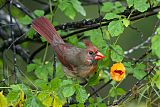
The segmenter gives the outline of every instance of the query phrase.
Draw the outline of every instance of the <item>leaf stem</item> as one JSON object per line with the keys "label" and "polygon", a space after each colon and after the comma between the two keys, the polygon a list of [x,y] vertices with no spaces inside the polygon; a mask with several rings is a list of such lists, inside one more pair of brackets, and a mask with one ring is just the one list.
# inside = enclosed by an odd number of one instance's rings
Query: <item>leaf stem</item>
{"label": "leaf stem", "polygon": [[47,42],[45,52],[43,58],[43,63],[44,65],[45,61],[48,49],[48,44]]}

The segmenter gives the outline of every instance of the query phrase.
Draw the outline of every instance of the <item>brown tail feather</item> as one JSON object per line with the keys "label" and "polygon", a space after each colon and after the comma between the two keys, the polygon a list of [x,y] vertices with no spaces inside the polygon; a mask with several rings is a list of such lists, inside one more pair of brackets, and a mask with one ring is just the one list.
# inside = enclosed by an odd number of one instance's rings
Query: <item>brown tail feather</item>
{"label": "brown tail feather", "polygon": [[43,17],[38,18],[34,19],[32,23],[32,27],[42,36],[52,45],[54,46],[58,43],[64,43],[63,39],[59,36],[55,28],[54,27],[47,18]]}

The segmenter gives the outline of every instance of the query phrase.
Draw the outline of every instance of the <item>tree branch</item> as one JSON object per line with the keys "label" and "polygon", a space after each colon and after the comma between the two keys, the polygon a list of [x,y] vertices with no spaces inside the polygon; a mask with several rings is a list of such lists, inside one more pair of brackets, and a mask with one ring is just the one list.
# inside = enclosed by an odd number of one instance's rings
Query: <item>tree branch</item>
{"label": "tree branch", "polygon": [[[100,20],[102,17],[101,15],[101,17],[94,19],[92,19],[88,21],[80,22],[82,21],[76,23],[72,22],[72,24],[70,23],[68,23],[60,25],[54,27],[58,30],[61,29],[59,30],[73,29],[73,27],[77,29],[81,29],[79,30],[75,30],[77,31],[68,34],[62,37],[66,38],[76,34],[91,30],[96,29],[97,29],[101,26],[106,26],[112,21],[114,20],[110,20],[102,19],[101,23],[102,22],[103,22],[100,26],[99,22],[100,24]],[[147,11],[143,13],[140,13],[138,12],[132,15],[131,16],[129,19],[131,21],[139,20],[139,19],[155,15],[156,14],[160,11],[160,6],[157,6],[157,7],[150,9]],[[127,18],[129,15],[129,14],[124,12],[125,13],[121,13],[124,14]]]}

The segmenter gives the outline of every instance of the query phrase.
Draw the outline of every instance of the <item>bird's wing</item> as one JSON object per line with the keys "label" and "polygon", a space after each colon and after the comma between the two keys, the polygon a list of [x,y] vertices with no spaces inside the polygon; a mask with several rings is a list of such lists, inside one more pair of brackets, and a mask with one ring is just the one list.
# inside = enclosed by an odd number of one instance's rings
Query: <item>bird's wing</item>
{"label": "bird's wing", "polygon": [[81,49],[76,47],[69,44],[60,44],[55,47],[54,48],[55,52],[56,51],[58,59],[59,59],[62,64],[66,67],[71,70],[75,70],[75,67],[78,66],[78,65],[80,61],[78,58],[80,58],[78,56],[81,50]]}

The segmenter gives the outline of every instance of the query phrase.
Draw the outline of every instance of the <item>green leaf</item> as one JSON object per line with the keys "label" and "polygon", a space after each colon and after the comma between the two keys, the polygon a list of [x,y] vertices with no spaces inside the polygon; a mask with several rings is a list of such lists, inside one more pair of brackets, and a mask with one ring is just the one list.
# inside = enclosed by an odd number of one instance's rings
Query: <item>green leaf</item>
{"label": "green leaf", "polygon": [[124,27],[128,27],[130,24],[130,20],[129,20],[125,18],[122,20],[124,25],[126,26]]}
{"label": "green leaf", "polygon": [[84,107],[86,106],[82,103],[79,103],[79,105],[78,103],[76,107]]}
{"label": "green leaf", "polygon": [[123,11],[127,8],[125,7],[120,3],[122,2],[117,1],[116,0],[115,5],[113,9],[114,11],[112,12],[116,13],[120,13],[125,12]]}
{"label": "green leaf", "polygon": [[58,90],[60,87],[60,83],[61,85],[62,80],[58,78],[55,78],[51,80],[50,85],[50,86],[52,90]]}
{"label": "green leaf", "polygon": [[[46,17],[46,18],[50,20],[52,20],[52,14],[50,13],[44,16]],[[58,23],[59,22],[53,22],[53,24],[55,27]]]}
{"label": "green leaf", "polygon": [[28,65],[27,66],[27,72],[30,72],[36,69],[37,65],[35,64],[30,64]]}
{"label": "green leaf", "polygon": [[28,36],[26,37],[33,39],[35,32],[36,31],[32,28],[30,28],[26,35]]}
{"label": "green leaf", "polygon": [[60,10],[64,12],[64,14],[73,20],[75,18],[76,14],[75,8],[73,6],[69,1],[65,0],[61,1],[60,1],[58,6],[60,9]]}
{"label": "green leaf", "polygon": [[73,81],[68,79],[69,80],[63,80],[61,84],[61,86],[63,86],[72,85],[73,83]]}
{"label": "green leaf", "polygon": [[44,16],[44,11],[42,10],[35,10],[34,13],[35,15],[40,16]]}
{"label": "green leaf", "polygon": [[86,12],[83,7],[82,8],[81,2],[80,2],[77,0],[71,0],[71,2],[75,10],[84,16],[86,16]]}
{"label": "green leaf", "polygon": [[3,61],[4,60],[0,59],[0,69],[4,68],[3,67]]}
{"label": "green leaf", "polygon": [[159,11],[157,15],[158,19],[160,19],[160,13]]}
{"label": "green leaf", "polygon": [[153,35],[151,42],[152,44],[151,45],[152,53],[160,58],[160,48],[159,50],[160,44],[160,35],[155,35],[154,37]]}
{"label": "green leaf", "polygon": [[85,35],[90,36],[90,39],[93,44],[99,49],[102,49],[102,47],[106,47],[106,43],[104,39],[103,41],[103,38],[100,32],[100,29],[96,30],[94,30],[86,32],[85,31]]}
{"label": "green leaf", "polygon": [[70,6],[70,3],[65,0],[61,1],[60,1],[58,6],[62,12],[63,11],[69,6]]}
{"label": "green leaf", "polygon": [[43,90],[48,90],[48,86],[46,81],[38,79],[37,78],[34,82],[34,83],[36,86],[37,87]]}
{"label": "green leaf", "polygon": [[15,90],[18,91],[22,89],[20,87],[18,83],[17,85],[13,85],[9,86],[13,89],[11,90]]}
{"label": "green leaf", "polygon": [[75,45],[78,43],[78,39],[77,36],[72,36],[68,38],[69,43]]}
{"label": "green leaf", "polygon": [[12,93],[17,92],[23,91],[27,96],[27,98],[28,98],[32,96],[32,94],[29,88],[23,84],[15,84],[17,85],[12,85],[10,86],[12,90],[10,90],[14,92]]}
{"label": "green leaf", "polygon": [[129,7],[133,6],[134,2],[134,0],[127,0],[128,7],[131,8]]}
{"label": "green leaf", "polygon": [[8,105],[7,106],[8,102],[7,104],[7,98],[3,95],[3,91],[1,91],[0,94],[0,107],[7,107]]}
{"label": "green leaf", "polygon": [[44,66],[46,69],[48,73],[48,75],[53,76],[53,63],[48,61],[46,61]]}
{"label": "green leaf", "polygon": [[106,2],[104,3],[103,4],[103,5],[101,9],[102,12],[109,12],[113,9],[114,5],[112,2]]}
{"label": "green leaf", "polygon": [[90,96],[88,100],[90,104],[93,103],[94,103],[94,99],[91,97]]}
{"label": "green leaf", "polygon": [[35,71],[35,74],[39,79],[48,80],[48,70],[47,72],[46,67],[42,66],[38,66]]}
{"label": "green leaf", "polygon": [[108,26],[108,30],[112,37],[113,36],[117,36],[121,34],[122,32],[123,34],[124,28],[124,27],[122,23],[122,21],[118,20],[119,21],[114,21],[110,22]]}
{"label": "green leaf", "polygon": [[47,107],[51,107],[53,100],[53,98],[51,94],[44,91],[42,91],[38,93],[38,96],[37,96],[40,101]]}
{"label": "green leaf", "polygon": [[64,87],[62,92],[65,98],[66,97],[70,97],[75,93],[75,89],[74,86],[66,86],[68,87]]}
{"label": "green leaf", "polygon": [[103,67],[101,68],[105,67],[105,68],[109,66],[110,64],[110,50],[107,46],[107,43],[105,48],[101,49],[101,53],[106,56],[105,57],[101,62],[98,62],[99,67]]}
{"label": "green leaf", "polygon": [[7,96],[7,100],[11,103],[14,103],[18,100],[19,96],[20,90],[9,90],[9,92]]}
{"label": "green leaf", "polygon": [[82,86],[78,85],[77,84],[76,91],[76,100],[80,103],[84,103],[88,98],[87,92],[86,91]]}
{"label": "green leaf", "polygon": [[110,2],[107,2],[103,3],[103,5],[101,9],[102,12],[109,12],[116,13],[120,13],[124,12],[125,8],[120,2],[113,2],[115,3]]}
{"label": "green leaf", "polygon": [[143,12],[147,10],[150,6],[149,5],[146,1],[147,0],[134,0],[134,8],[141,12]]}
{"label": "green leaf", "polygon": [[160,71],[157,71],[152,80],[156,85],[159,90],[160,88]]}
{"label": "green leaf", "polygon": [[65,15],[72,19],[73,20],[75,18],[76,14],[75,10],[70,3],[70,6],[66,7],[68,8],[64,10]]}
{"label": "green leaf", "polygon": [[106,13],[104,17],[104,19],[110,20],[111,19],[120,18],[120,16],[115,13]]}
{"label": "green leaf", "polygon": [[117,62],[121,62],[123,60],[124,56],[124,52],[122,48],[118,45],[114,45],[112,46],[113,48],[111,51],[111,57],[112,61]]}
{"label": "green leaf", "polygon": [[123,95],[127,92],[125,90],[121,88],[117,88],[117,94],[119,95]]}
{"label": "green leaf", "polygon": [[115,3],[116,8],[117,7],[121,7],[122,6],[121,2],[117,1]]}
{"label": "green leaf", "polygon": [[[11,8],[12,13],[12,17],[13,16],[17,18],[23,17],[24,15],[25,14],[21,12],[23,11],[18,10],[20,9],[14,6]],[[4,0],[0,0],[0,2],[2,1],[4,3],[4,1],[3,1]],[[0,3],[1,7],[3,5]]]}
{"label": "green leaf", "polygon": [[62,107],[63,104],[62,103],[60,99],[56,96],[54,96],[53,107]]}
{"label": "green leaf", "polygon": [[40,38],[42,42],[46,42],[46,39],[45,38],[41,36]]}
{"label": "green leaf", "polygon": [[35,59],[32,61],[38,65],[41,65],[41,60],[39,59]]}
{"label": "green leaf", "polygon": [[133,67],[132,66],[131,62],[125,62],[123,63],[126,69],[126,72],[129,73],[133,73],[134,71]]}
{"label": "green leaf", "polygon": [[89,77],[88,84],[90,86],[92,86],[98,84],[100,79],[99,77],[99,73],[100,71],[99,69],[97,73],[96,71],[96,74],[90,78]]}
{"label": "green leaf", "polygon": [[158,76],[156,81],[155,82],[158,89],[160,90],[160,76]]}
{"label": "green leaf", "polygon": [[106,40],[110,40],[110,35],[108,30],[103,30],[104,34],[104,39]]}
{"label": "green leaf", "polygon": [[64,74],[62,66],[60,63],[55,64],[57,65],[56,68],[56,70],[59,72],[56,72],[56,77],[61,78],[65,77],[64,76]]}
{"label": "green leaf", "polygon": [[98,107],[106,107],[105,103],[103,103],[103,99],[101,97],[97,97],[96,100],[95,106]]}
{"label": "green leaf", "polygon": [[134,71],[133,76],[137,79],[139,80],[143,78],[146,74],[145,70],[144,72],[145,66],[145,65],[141,63],[139,65],[138,63],[134,69]]}
{"label": "green leaf", "polygon": [[160,61],[159,59],[156,63],[155,61],[156,66],[160,66]]}
{"label": "green leaf", "polygon": [[158,34],[159,36],[160,34],[160,28],[159,26],[156,30],[156,31]]}
{"label": "green leaf", "polygon": [[107,107],[105,103],[100,103],[96,106],[99,107]]}
{"label": "green leaf", "polygon": [[26,100],[24,106],[25,107],[45,107],[42,103],[37,97],[33,96],[31,98],[27,99]]}
{"label": "green leaf", "polygon": [[104,100],[100,97],[97,97],[96,99],[97,103],[100,103]]}
{"label": "green leaf", "polygon": [[127,92],[123,89],[121,88],[112,87],[109,92],[109,96],[113,97],[117,97],[119,95],[123,95]]}
{"label": "green leaf", "polygon": [[48,76],[52,76],[53,74],[52,70],[53,71],[52,63],[47,61],[46,60],[45,64],[41,63],[40,59],[34,59],[33,61],[34,63],[33,64],[29,64],[27,67],[27,71],[29,72],[33,70],[34,70],[35,75],[40,79],[44,80],[48,80]]}
{"label": "green leaf", "polygon": [[25,16],[19,19],[19,22],[22,24],[27,25],[31,23],[32,21],[32,20],[29,16],[25,15]]}
{"label": "green leaf", "polygon": [[13,85],[9,86],[12,88],[9,90],[9,92],[7,96],[7,100],[11,103],[15,104],[17,101],[19,97],[21,91],[22,92],[23,90],[24,94],[25,92],[26,98],[30,98],[32,95],[31,91],[28,89],[30,88],[28,88],[23,84],[15,84],[17,85]]}

